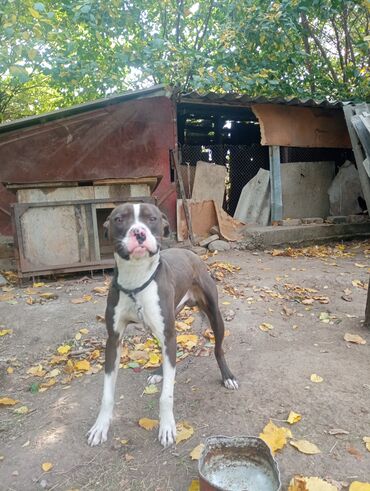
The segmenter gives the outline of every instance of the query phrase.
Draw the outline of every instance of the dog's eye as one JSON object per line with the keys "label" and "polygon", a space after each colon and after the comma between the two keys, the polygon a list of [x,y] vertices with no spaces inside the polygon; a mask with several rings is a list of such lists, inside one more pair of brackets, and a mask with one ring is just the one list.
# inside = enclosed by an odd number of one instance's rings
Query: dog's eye
{"label": "dog's eye", "polygon": [[152,222],[153,222],[157,221],[157,217],[153,216],[151,216],[150,218],[149,216],[149,221]]}
{"label": "dog's eye", "polygon": [[120,223],[124,222],[123,221],[123,217],[122,216],[119,216],[115,217],[115,222]]}

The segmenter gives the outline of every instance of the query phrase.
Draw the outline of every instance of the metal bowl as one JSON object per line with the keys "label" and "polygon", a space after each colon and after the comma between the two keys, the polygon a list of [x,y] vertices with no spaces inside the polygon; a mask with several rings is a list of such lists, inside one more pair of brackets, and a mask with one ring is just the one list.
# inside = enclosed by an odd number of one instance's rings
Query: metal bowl
{"label": "metal bowl", "polygon": [[204,450],[198,464],[200,491],[279,491],[281,487],[279,468],[267,444],[261,439],[257,437],[242,436],[238,437],[214,436],[206,439]]}

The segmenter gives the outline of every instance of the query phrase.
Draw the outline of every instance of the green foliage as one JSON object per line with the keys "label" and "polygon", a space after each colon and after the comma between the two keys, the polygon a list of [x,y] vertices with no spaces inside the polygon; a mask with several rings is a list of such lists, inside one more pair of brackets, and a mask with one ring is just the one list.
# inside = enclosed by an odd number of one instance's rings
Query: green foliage
{"label": "green foliage", "polygon": [[314,97],[348,100],[369,98],[369,0],[199,0],[164,0],[157,2],[150,0],[43,0],[3,0],[0,4],[0,120],[6,120],[68,106],[110,94],[160,83],[176,85],[184,90],[245,92],[251,95]]}

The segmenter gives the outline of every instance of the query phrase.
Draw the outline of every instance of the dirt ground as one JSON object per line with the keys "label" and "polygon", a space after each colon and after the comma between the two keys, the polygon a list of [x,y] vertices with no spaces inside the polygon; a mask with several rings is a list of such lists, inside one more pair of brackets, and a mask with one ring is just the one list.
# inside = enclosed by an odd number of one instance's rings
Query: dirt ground
{"label": "dirt ground", "polygon": [[[187,491],[192,479],[197,477],[197,462],[190,459],[189,452],[209,435],[258,435],[270,419],[278,426],[290,427],[295,439],[306,439],[318,446],[322,453],[315,455],[304,455],[288,444],[276,454],[282,478],[282,489],[286,490],[290,479],[297,474],[327,478],[337,481],[340,490],[353,481],[370,481],[370,454],[362,439],[370,434],[370,331],[362,326],[369,274],[370,242],[350,242],[342,245],[307,249],[302,256],[274,255],[267,251],[254,252],[234,250],[208,258],[207,263],[224,262],[239,267],[239,271],[229,272],[219,267],[213,270],[219,277],[218,286],[222,310],[230,320],[225,323],[230,334],[225,340],[225,351],[230,366],[240,383],[240,389],[235,392],[222,388],[215,360],[203,333],[208,326],[206,319],[196,312],[190,332],[199,335],[198,345],[178,364],[175,392],[175,416],[177,421],[186,420],[195,429],[192,438],[164,451],[156,438],[156,430],[147,431],[138,426],[139,417],[158,418],[159,393],[143,396],[149,369],[121,368],[118,376],[115,411],[107,443],[91,449],[86,442],[86,433],[97,416],[102,389],[103,375],[93,353],[94,345],[98,354],[105,337],[105,326],[96,316],[104,315],[107,276],[100,274],[39,280],[46,284],[39,286],[26,283],[20,288],[0,290],[0,331],[7,328],[13,331],[0,337],[0,396],[19,400],[15,406],[0,406],[0,489],[17,491],[46,489],[64,490]],[[66,373],[66,360],[74,356],[72,364],[87,357],[93,370]],[[60,365],[48,365],[58,348],[67,344],[72,348]],[[55,384],[40,392],[51,370],[60,369]],[[360,335],[368,344],[355,344],[344,341],[345,333]],[[291,410],[301,414],[302,420],[291,426],[285,422]],[[143,332],[131,326],[128,335],[136,342],[142,341]],[[27,375],[27,370],[39,364],[40,376]],[[313,383],[309,378],[316,373],[324,379],[321,383]],[[50,471],[44,472],[40,466],[47,461],[54,465]],[[58,297],[40,301],[42,292],[54,294]],[[85,303],[71,303],[85,295]],[[81,328],[83,332],[80,341],[74,338]],[[23,406],[27,407],[24,414],[15,411]],[[346,430],[333,435],[332,429]],[[92,290],[96,287],[102,288],[101,293]]]}

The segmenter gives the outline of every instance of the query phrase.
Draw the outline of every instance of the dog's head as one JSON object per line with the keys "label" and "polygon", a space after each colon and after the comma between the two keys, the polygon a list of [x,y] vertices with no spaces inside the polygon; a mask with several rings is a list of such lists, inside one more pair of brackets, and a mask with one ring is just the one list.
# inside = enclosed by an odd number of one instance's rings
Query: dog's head
{"label": "dog's head", "polygon": [[139,259],[145,257],[152,256],[159,251],[162,237],[168,237],[170,233],[169,224],[166,216],[154,205],[146,203],[136,204],[126,203],[116,207],[111,213],[104,224],[108,237],[114,244],[115,251],[122,259]]}

